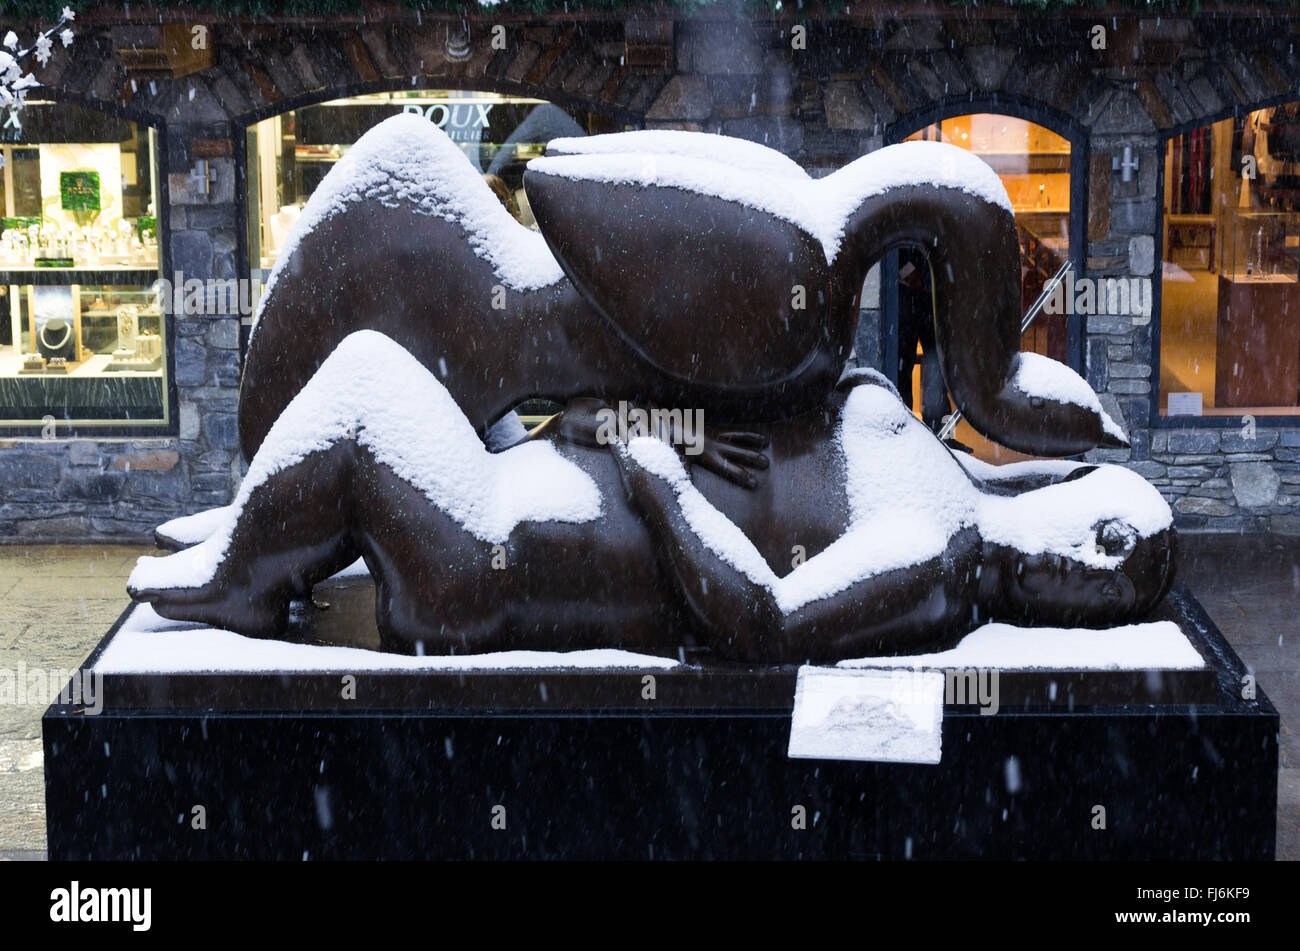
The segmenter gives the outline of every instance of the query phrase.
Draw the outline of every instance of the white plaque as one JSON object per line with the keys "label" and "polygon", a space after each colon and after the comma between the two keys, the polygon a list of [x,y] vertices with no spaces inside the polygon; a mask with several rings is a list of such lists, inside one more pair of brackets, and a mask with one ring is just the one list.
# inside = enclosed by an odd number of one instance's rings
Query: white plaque
{"label": "white plaque", "polygon": [[940,760],[945,678],[943,671],[844,669],[804,666],[798,672],[788,757],[797,758],[937,764]]}
{"label": "white plaque", "polygon": [[1203,415],[1203,395],[1198,392],[1170,392],[1168,396],[1168,416],[1182,415],[1199,416]]}

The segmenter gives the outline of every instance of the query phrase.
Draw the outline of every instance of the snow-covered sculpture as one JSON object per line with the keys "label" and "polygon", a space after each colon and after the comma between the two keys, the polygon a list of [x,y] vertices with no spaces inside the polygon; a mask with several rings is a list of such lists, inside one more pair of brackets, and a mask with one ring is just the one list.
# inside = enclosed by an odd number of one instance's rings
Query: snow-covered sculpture
{"label": "snow-covered sculpture", "polygon": [[[1153,487],[1123,467],[1050,462],[996,468],[959,460],[905,407],[890,384],[872,370],[849,373],[821,408],[755,428],[768,442],[770,465],[753,492],[699,467],[688,473],[678,452],[655,437],[602,440],[600,402],[583,398],[520,444],[489,453],[442,383],[396,342],[371,330],[347,336],[275,423],[256,456],[234,504],[211,521],[206,540],[167,557],[141,559],[129,581],[131,593],[168,618],[198,621],[257,637],[283,633],[291,600],[360,557],[375,578],[379,627],[385,650],[424,654],[607,647],[671,653],[686,637],[720,657],[777,663],[942,649],[991,619],[1069,626],[1105,625],[1140,617],[1163,595],[1172,577],[1171,512]],[[791,568],[796,546],[810,557]],[[419,405],[419,412],[393,412],[394,405]]]}
{"label": "snow-covered sculpture", "polygon": [[[867,267],[893,246],[919,246],[931,263],[944,379],[975,427],[1013,448],[1060,455],[1125,441],[1086,382],[1060,363],[1018,351],[1019,257],[1008,200],[995,174],[965,151],[928,142],[889,148],[816,182],[772,149],[712,135],[631,133],[557,141],[524,179],[542,234],[518,226],[447,137],[422,118],[398,117],[367,133],[327,177],[306,207],[272,276],[251,341],[240,401],[241,439],[251,465],[233,506],[162,526],[159,539],[182,551],[138,564],[128,588],[167,618],[200,621],[258,637],[283,633],[293,599],[360,558],[375,580],[382,646],[408,654],[614,647],[661,653],[693,640],[721,657],[776,663],[941,649],[987,621],[1097,626],[1139,618],[1161,598],[1173,579],[1173,515],[1153,486],[1122,467],[1049,462],[995,468],[955,456],[912,414],[878,373],[844,370],[856,319],[850,305]],[[703,443],[683,448],[646,435],[611,439],[608,402],[704,413]],[[525,397],[562,400],[566,411],[512,444],[500,419]]]}

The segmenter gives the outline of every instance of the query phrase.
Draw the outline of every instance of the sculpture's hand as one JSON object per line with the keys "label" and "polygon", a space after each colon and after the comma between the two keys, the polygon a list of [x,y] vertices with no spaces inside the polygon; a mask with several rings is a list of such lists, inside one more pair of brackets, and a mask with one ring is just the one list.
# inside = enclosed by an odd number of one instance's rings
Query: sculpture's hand
{"label": "sculpture's hand", "polygon": [[699,455],[687,455],[686,459],[744,488],[753,489],[758,486],[758,478],[752,470],[767,470],[770,461],[762,451],[769,443],[768,436],[759,433],[743,431],[714,431],[706,429]]}
{"label": "sculpture's hand", "polygon": [[[648,413],[642,418],[653,420],[655,431],[642,434],[656,436],[674,447],[686,463],[700,466],[744,488],[754,489],[759,482],[753,471],[768,469],[769,462],[763,452],[769,441],[765,434],[730,429],[721,430],[704,427],[701,432],[679,431],[669,418]],[[556,423],[558,435],[573,443],[594,448],[618,443],[618,425],[613,410],[602,401],[594,398],[578,398],[570,401]],[[640,408],[623,403],[634,427],[638,419],[632,413]],[[625,421],[624,430],[630,427]]]}
{"label": "sculpture's hand", "polygon": [[[673,447],[688,466],[698,465],[743,488],[754,489],[759,482],[754,470],[767,470],[769,461],[762,451],[769,443],[768,437],[762,433],[710,427],[702,424],[702,417],[689,417],[684,414],[658,413],[652,409],[645,415],[651,431],[645,434],[655,436]],[[629,417],[638,407],[629,407]]]}

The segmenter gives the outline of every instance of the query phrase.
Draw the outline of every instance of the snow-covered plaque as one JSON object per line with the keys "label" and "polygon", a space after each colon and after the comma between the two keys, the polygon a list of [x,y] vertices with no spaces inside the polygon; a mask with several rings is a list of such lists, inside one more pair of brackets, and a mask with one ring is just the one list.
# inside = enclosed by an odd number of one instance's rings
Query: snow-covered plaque
{"label": "snow-covered plaque", "polygon": [[945,680],[942,671],[848,670],[806,666],[799,669],[788,755],[792,758],[804,758],[937,764],[941,754],[941,731]]}

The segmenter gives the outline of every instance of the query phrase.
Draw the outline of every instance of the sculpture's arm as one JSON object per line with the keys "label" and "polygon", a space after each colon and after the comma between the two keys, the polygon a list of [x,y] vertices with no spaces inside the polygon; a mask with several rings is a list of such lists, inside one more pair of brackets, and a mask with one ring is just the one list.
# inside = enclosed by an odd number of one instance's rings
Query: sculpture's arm
{"label": "sculpture's arm", "polygon": [[[683,602],[695,621],[710,635],[713,647],[726,656],[778,664],[910,651],[948,645],[971,628],[973,598],[967,580],[977,577],[978,538],[939,539],[936,547],[915,564],[878,571],[876,566],[888,560],[889,532],[852,531],[783,578],[778,578],[746,536],[696,491],[672,454],[654,440],[635,440],[627,447],[615,446],[613,453],[631,498],[656,537]],[[854,578],[845,585],[835,578]]]}
{"label": "sculpture's arm", "polygon": [[704,629],[739,655],[756,658],[762,653],[763,646],[786,640],[789,625],[770,586],[752,580],[709,548],[686,519],[674,484],[643,466],[626,447],[615,446],[613,454],[630,495],[669,560],[672,576],[689,612]]}

